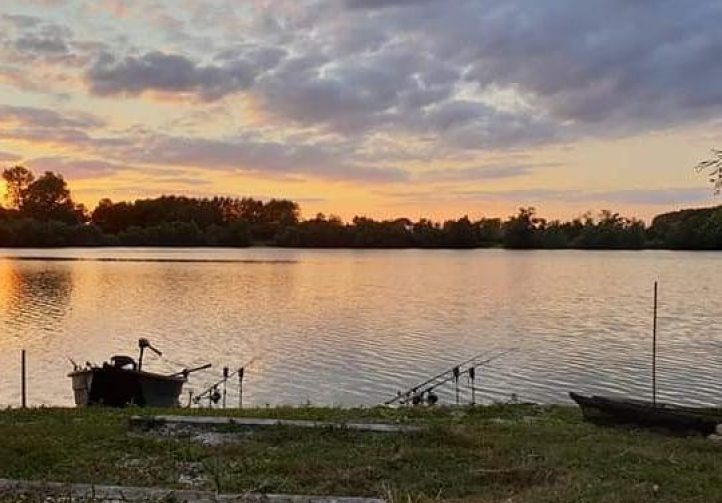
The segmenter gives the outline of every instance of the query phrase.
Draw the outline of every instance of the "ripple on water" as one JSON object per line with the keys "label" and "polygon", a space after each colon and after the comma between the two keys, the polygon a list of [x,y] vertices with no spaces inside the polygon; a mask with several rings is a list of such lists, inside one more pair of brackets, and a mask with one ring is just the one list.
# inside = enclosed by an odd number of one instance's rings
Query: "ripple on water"
{"label": "ripple on water", "polygon": [[[255,249],[243,250],[169,250],[137,249],[0,251],[0,349],[0,405],[18,403],[19,349],[30,352],[30,402],[58,405],[72,404],[66,355],[80,361],[101,362],[112,354],[135,354],[137,337],[147,337],[169,358],[147,360],[148,368],[166,372],[211,361],[215,369],[192,377],[188,388],[200,391],[219,375],[224,364],[234,369],[256,358],[246,373],[244,392],[247,403],[373,405],[476,353],[518,346],[519,350],[478,371],[476,401],[506,400],[513,394],[526,401],[566,402],[568,390],[649,397],[651,382],[651,283],[660,280],[658,398],[693,405],[717,403],[722,334],[716,328],[722,308],[715,300],[722,291],[722,272],[716,266],[717,255],[680,252],[519,252],[495,250],[451,251],[331,251]],[[462,378],[461,400],[470,400],[471,390]],[[441,390],[443,400],[455,400],[453,386]],[[237,382],[230,382],[228,393],[237,394]]]}

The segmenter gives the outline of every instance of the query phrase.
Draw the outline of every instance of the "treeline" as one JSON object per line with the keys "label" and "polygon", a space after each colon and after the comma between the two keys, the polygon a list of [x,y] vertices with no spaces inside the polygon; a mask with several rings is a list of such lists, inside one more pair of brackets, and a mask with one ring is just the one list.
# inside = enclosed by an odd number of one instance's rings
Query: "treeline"
{"label": "treeline", "polygon": [[356,217],[349,225],[334,217],[326,218],[322,215],[285,229],[276,239],[278,246],[309,247],[388,248],[465,248],[498,247],[525,249],[543,248],[552,249],[570,248],[603,249],[639,249],[646,246],[646,230],[643,221],[625,218],[605,210],[596,219],[588,215],[570,222],[549,221],[536,217],[534,208],[521,208],[518,214],[503,221],[497,218],[484,218],[474,221],[465,216],[457,220],[449,220],[439,223],[424,219],[414,222],[404,218],[386,221],[377,221],[363,217]]}
{"label": "treeline", "polygon": [[648,228],[641,220],[627,218],[606,210],[595,216],[587,214],[569,221],[546,220],[537,216],[534,208],[521,208],[517,214],[506,219],[488,218],[472,220],[467,217],[439,222],[423,219],[415,222],[405,218],[380,221],[358,216],[347,224],[337,217],[320,215],[301,221],[298,203],[287,200],[260,201],[250,198],[196,198],[169,196],[126,202],[114,202],[105,198],[92,210],[76,204],[62,175],[47,171],[38,177],[25,168],[16,166],[2,172],[7,188],[7,205],[0,208],[0,247],[129,246],[217,246],[240,247],[261,244],[286,247],[351,248],[466,248],[499,247],[523,249],[631,249],[654,248],[685,249],[722,249],[722,207],[688,210],[659,215]]}
{"label": "treeline", "polygon": [[7,186],[7,208],[0,208],[0,246],[9,247],[114,246],[222,246],[241,247],[253,244],[274,244],[275,237],[288,227],[298,224],[300,211],[297,203],[286,200],[259,201],[251,198],[194,198],[171,196],[117,203],[105,198],[91,211],[73,202],[67,183],[61,175],[48,171],[38,178],[26,168],[17,166],[2,172]]}

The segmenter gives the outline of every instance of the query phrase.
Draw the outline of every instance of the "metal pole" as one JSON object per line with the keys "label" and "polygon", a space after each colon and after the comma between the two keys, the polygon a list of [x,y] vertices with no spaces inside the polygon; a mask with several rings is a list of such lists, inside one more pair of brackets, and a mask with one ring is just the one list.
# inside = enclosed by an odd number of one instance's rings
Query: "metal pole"
{"label": "metal pole", "polygon": [[21,404],[22,408],[27,408],[27,398],[26,375],[26,351],[23,349],[21,352]]}
{"label": "metal pole", "polygon": [[459,397],[459,383],[460,371],[459,367],[455,367],[453,370],[453,374],[455,383],[456,403],[458,406],[460,402]]}
{"label": "metal pole", "polygon": [[239,381],[239,396],[238,401],[239,409],[241,409],[243,405],[243,386],[244,368],[240,368],[238,371]]}
{"label": "metal pole", "polygon": [[471,390],[472,396],[471,401],[471,405],[475,405],[475,370],[473,367],[469,369],[469,376],[471,383]]}
{"label": "metal pole", "polygon": [[224,378],[223,383],[223,409],[227,408],[226,407],[227,382],[227,381],[229,377],[229,369],[227,366],[223,368],[223,374]]}
{"label": "metal pole", "polygon": [[653,405],[656,406],[656,354],[657,332],[657,314],[658,292],[658,284],[656,280],[654,283],[654,299],[653,322],[653,337],[652,360],[652,397]]}

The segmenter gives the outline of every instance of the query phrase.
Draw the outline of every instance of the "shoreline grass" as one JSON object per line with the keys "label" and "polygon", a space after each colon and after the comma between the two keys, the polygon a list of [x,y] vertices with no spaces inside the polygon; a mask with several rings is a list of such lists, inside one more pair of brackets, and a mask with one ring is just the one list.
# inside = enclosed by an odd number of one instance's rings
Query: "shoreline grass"
{"label": "shoreline grass", "polygon": [[[230,493],[255,492],[380,497],[395,501],[722,501],[722,447],[704,438],[675,438],[640,430],[605,428],[585,423],[576,407],[517,404],[469,408],[395,409],[384,408],[344,409],[307,407],[230,410],[184,409],[162,410],[132,409],[12,409],[0,411],[0,478],[26,479],[65,482],[213,490]],[[223,429],[233,440],[228,443],[205,445],[186,432],[174,435],[129,430],[129,416],[157,414],[236,415],[240,416],[344,422],[349,421],[387,422],[427,426],[423,432],[400,434],[278,427],[252,431]]]}

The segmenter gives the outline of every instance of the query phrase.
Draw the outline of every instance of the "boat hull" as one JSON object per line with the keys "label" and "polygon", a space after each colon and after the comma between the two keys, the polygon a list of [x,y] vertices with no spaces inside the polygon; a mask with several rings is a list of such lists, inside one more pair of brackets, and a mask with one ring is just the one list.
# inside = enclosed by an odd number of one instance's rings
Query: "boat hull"
{"label": "boat hull", "polygon": [[74,399],[77,406],[100,405],[115,407],[121,407],[129,405],[135,405],[143,407],[179,407],[179,397],[186,379],[182,377],[172,377],[146,372],[109,367],[86,369],[72,372],[68,375],[72,380]]}
{"label": "boat hull", "polygon": [[718,424],[722,423],[722,414],[711,413],[709,409],[697,409],[642,401],[600,396],[586,396],[571,392],[570,396],[581,408],[585,419],[595,422],[626,424],[653,428],[657,428],[684,433],[694,432],[706,435],[715,433]]}

